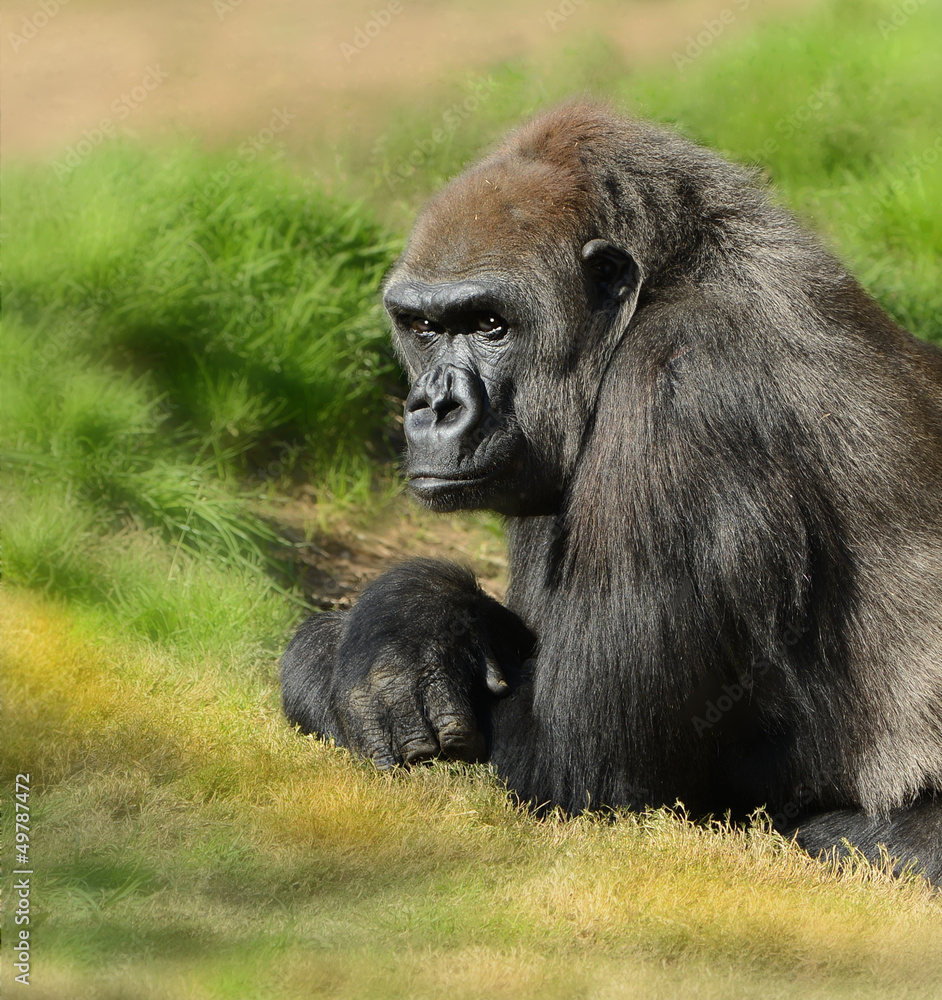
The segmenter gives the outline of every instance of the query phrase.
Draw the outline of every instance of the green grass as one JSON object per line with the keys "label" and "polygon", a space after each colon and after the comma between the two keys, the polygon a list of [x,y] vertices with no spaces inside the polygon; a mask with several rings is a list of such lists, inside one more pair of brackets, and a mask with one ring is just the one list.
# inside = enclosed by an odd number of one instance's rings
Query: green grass
{"label": "green grass", "polygon": [[[277,163],[244,163],[187,148],[169,151],[113,142],[64,177],[55,167],[15,166],[4,171],[4,321],[0,344],[4,360],[0,398],[0,447],[7,504],[5,579],[111,610],[112,621],[159,640],[187,641],[208,635],[221,610],[278,602],[265,572],[284,543],[254,511],[253,501],[297,477],[316,479],[326,494],[368,499],[374,456],[388,454],[384,444],[390,392],[398,391],[398,370],[388,349],[375,289],[394,254],[396,241],[376,224],[364,206],[330,196]],[[267,613],[266,636],[279,635],[287,613]],[[226,635],[247,622],[244,614],[233,614]]]}
{"label": "green grass", "polygon": [[64,178],[54,167],[9,169],[4,178],[5,241],[4,310],[41,334],[43,363],[59,359],[146,373],[147,396],[162,409],[165,423],[213,459],[220,475],[242,462],[270,458],[273,443],[283,439],[304,444],[311,458],[328,460],[373,433],[384,415],[384,383],[393,373],[375,291],[394,254],[397,244],[371,220],[368,209],[328,195],[276,163],[232,161],[191,150],[149,150],[132,144],[110,143]]}
{"label": "green grass", "polygon": [[[5,167],[0,452],[4,491],[4,782],[29,769],[35,810],[34,993],[46,998],[326,998],[730,996],[936,998],[942,989],[942,908],[919,881],[894,881],[864,863],[829,870],[766,831],[695,826],[674,815],[538,821],[512,805],[485,770],[438,766],[391,776],[287,729],[279,714],[274,661],[299,614],[298,593],[278,566],[288,547],[257,511],[302,478],[347,508],[368,506],[376,478],[384,479],[390,393],[399,387],[377,303],[377,286],[420,199],[522,117],[574,91],[590,92],[667,123],[769,174],[781,199],[806,217],[896,317],[920,335],[942,341],[942,127],[941,9],[926,3],[897,31],[879,25],[894,5],[844,0],[801,18],[710,45],[688,65],[635,72],[601,39],[580,39],[551,66],[496,66],[487,78],[460,78],[352,141],[332,195],[285,165],[184,149],[109,143],[67,175],[39,165]],[[449,131],[445,112],[474,93],[478,104]],[[418,148],[418,169],[396,173]]]}

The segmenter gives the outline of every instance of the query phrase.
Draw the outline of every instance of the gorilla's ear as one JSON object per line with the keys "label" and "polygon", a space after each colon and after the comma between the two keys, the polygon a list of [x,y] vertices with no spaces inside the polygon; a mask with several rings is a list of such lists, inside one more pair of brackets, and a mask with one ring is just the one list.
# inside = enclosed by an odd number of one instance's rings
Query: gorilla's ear
{"label": "gorilla's ear", "polygon": [[583,246],[581,256],[587,279],[595,289],[600,303],[605,308],[620,309],[627,305],[628,317],[633,313],[640,290],[642,278],[640,269],[632,254],[604,239],[593,239]]}

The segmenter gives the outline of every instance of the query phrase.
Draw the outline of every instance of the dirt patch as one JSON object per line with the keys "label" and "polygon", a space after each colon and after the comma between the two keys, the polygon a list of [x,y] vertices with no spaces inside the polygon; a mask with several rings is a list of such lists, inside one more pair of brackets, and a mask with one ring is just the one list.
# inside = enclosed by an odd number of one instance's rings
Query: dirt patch
{"label": "dirt patch", "polygon": [[406,558],[424,557],[450,560],[473,569],[484,590],[501,600],[507,586],[507,559],[498,520],[490,515],[436,515],[422,510],[402,495],[391,500],[370,517],[342,518],[335,510],[317,503],[308,488],[302,488],[295,497],[277,499],[266,504],[263,514],[293,546],[284,555],[298,574],[306,595],[313,605],[322,609],[349,608],[358,593],[369,581]]}
{"label": "dirt patch", "polygon": [[621,51],[629,65],[671,60],[674,52],[683,52],[691,37],[704,33],[709,45],[738,33],[761,15],[812,7],[818,0],[535,0],[460,2],[456,0],[262,0],[169,0],[158,5],[114,0],[58,0],[41,8],[37,0],[16,0],[3,8],[2,156],[57,155],[70,145],[93,143],[114,132],[169,136],[195,134],[213,140],[238,143],[263,130],[277,109],[293,116],[285,137],[288,146],[331,145],[353,131],[374,126],[381,108],[404,103],[465,74],[482,72],[504,59],[525,58],[549,76],[562,50],[588,35],[601,34]]}

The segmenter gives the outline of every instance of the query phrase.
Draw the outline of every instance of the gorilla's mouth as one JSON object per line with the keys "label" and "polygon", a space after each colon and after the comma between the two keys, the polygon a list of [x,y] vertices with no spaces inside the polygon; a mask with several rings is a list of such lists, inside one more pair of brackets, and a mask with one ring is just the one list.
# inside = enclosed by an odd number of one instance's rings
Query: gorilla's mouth
{"label": "gorilla's mouth", "polygon": [[440,512],[462,509],[478,509],[491,506],[494,500],[491,496],[495,471],[491,470],[485,473],[473,475],[449,472],[430,472],[424,470],[409,477],[408,486],[411,493],[422,504]]}
{"label": "gorilla's mouth", "polygon": [[451,489],[467,489],[482,485],[494,477],[493,471],[478,475],[450,474],[423,472],[411,474],[409,478],[409,487],[415,490],[425,492],[433,492]]}

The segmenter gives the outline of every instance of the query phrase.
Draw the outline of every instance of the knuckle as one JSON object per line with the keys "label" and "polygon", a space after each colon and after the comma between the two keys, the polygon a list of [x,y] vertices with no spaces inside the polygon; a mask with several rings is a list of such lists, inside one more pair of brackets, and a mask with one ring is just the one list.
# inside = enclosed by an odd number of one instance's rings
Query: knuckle
{"label": "knuckle", "polygon": [[405,764],[410,764],[429,759],[439,754],[439,746],[427,736],[423,735],[412,738],[402,743],[400,749],[402,759]]}
{"label": "knuckle", "polygon": [[439,715],[434,721],[436,729],[441,740],[452,740],[464,738],[473,732],[474,728],[466,718],[454,713],[447,713]]}

